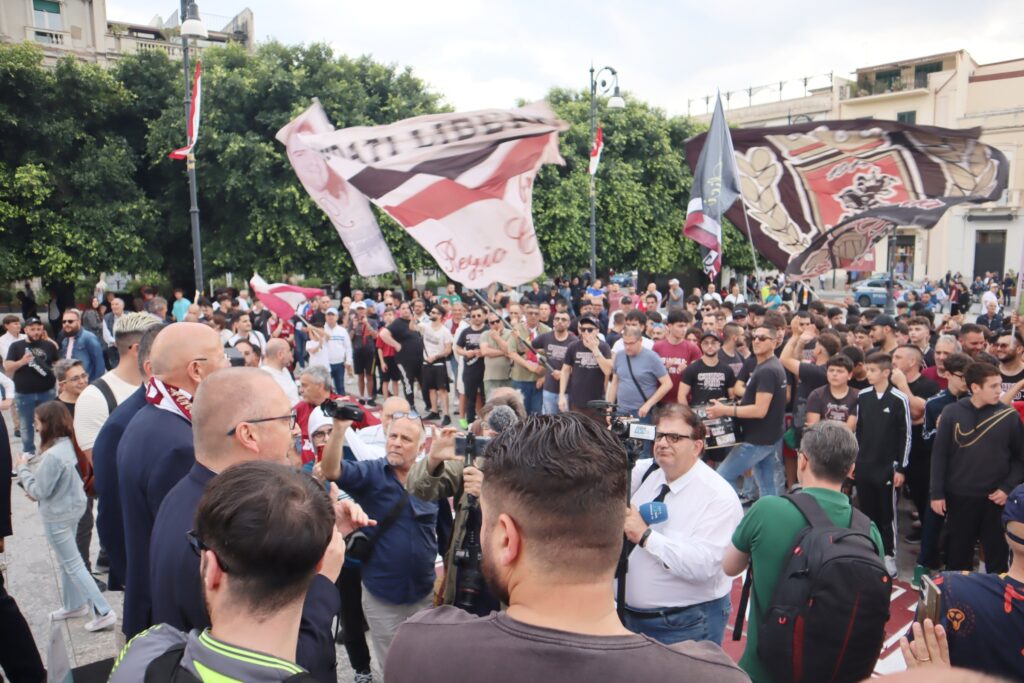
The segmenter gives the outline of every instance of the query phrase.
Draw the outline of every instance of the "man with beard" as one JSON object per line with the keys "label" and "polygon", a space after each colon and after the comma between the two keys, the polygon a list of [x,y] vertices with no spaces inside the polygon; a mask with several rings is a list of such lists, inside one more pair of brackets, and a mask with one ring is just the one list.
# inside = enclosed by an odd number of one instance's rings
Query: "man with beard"
{"label": "man with beard", "polygon": [[486,312],[481,306],[475,306],[470,310],[469,319],[469,325],[458,335],[454,349],[456,354],[464,359],[464,366],[462,371],[463,383],[463,392],[465,396],[465,410],[462,417],[471,424],[476,418],[478,403],[483,404],[485,363],[481,349],[481,340],[486,330],[485,325]]}
{"label": "man with beard", "polygon": [[[566,351],[571,344],[577,340],[576,336],[569,332],[570,316],[567,312],[559,312],[554,315],[552,331],[542,334],[533,340],[532,345],[535,350],[539,351],[544,360],[543,411],[545,415],[558,413],[558,394],[560,390],[561,370],[564,363]],[[513,361],[519,363],[513,355]]]}
{"label": "man with beard", "polygon": [[944,334],[938,338],[934,346],[934,356],[935,364],[926,368],[921,372],[923,376],[935,381],[939,385],[940,389],[945,389],[948,385],[948,373],[944,365],[944,360],[954,353],[962,353],[962,348],[960,342],[952,335]]}
{"label": "man with beard", "polygon": [[[396,353],[394,359],[399,371],[402,391],[410,405],[414,405],[414,383],[420,382],[422,390],[421,372],[423,348],[422,336],[419,330],[419,320],[411,311],[409,303],[403,301],[398,308],[398,315],[394,321],[386,327],[381,329],[379,334],[381,341],[393,348]],[[429,395],[424,391],[424,400],[429,406]]]}
{"label": "man with beard", "polygon": [[487,450],[488,461],[481,494],[482,528],[482,569],[489,587],[509,609],[479,618],[449,605],[420,613],[400,626],[385,667],[386,680],[438,683],[456,680],[520,681],[564,679],[569,670],[574,680],[627,680],[641,682],[679,679],[729,682],[747,679],[713,643],[686,642],[669,647],[626,630],[616,613],[613,598],[613,577],[622,547],[629,483],[623,447],[605,426],[578,414],[530,417],[496,436]]}
{"label": "man with beard", "polygon": [[698,360],[689,364],[682,372],[676,400],[683,405],[704,405],[713,400],[728,400],[731,396],[732,388],[736,382],[735,375],[731,367],[722,360],[720,355],[721,341],[716,334],[708,332],[703,335],[700,341],[702,357]]}
{"label": "man with beard", "polygon": [[36,452],[35,447],[34,415],[36,407],[56,397],[55,387],[56,381],[52,367],[58,359],[58,346],[46,336],[44,325],[38,318],[28,318],[24,325],[25,338],[13,342],[10,346],[4,362],[4,371],[12,377],[15,387],[15,402],[21,422],[20,427],[23,455],[30,456]]}
{"label": "man with beard", "polygon": [[1024,344],[1020,337],[1020,332],[1014,331],[1001,334],[994,345],[995,354],[999,362],[999,368],[1003,395],[1001,400],[1007,404],[1024,400],[1024,350]]}

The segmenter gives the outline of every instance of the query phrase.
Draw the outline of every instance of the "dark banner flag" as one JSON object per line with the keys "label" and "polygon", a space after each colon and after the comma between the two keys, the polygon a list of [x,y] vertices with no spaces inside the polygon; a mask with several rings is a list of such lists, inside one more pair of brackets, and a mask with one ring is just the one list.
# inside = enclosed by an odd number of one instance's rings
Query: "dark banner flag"
{"label": "dark banner flag", "polygon": [[[742,201],[725,215],[737,225],[743,225],[745,210],[755,248],[781,270],[802,279],[836,268],[860,267],[872,246],[899,225],[931,229],[950,206],[965,202],[983,202],[997,200],[1008,185],[1008,161],[998,149],[979,141],[981,128],[955,130],[868,119],[812,122],[790,126],[731,130]],[[686,157],[692,168],[711,132],[686,142]]]}
{"label": "dark banner flag", "polygon": [[713,281],[721,270],[722,236],[721,219],[739,195],[738,177],[730,134],[719,95],[717,100],[709,131],[701,136],[702,148],[692,158],[697,159],[695,167],[691,160],[690,145],[686,144],[686,155],[694,177],[684,228],[684,235],[700,244],[704,271]]}

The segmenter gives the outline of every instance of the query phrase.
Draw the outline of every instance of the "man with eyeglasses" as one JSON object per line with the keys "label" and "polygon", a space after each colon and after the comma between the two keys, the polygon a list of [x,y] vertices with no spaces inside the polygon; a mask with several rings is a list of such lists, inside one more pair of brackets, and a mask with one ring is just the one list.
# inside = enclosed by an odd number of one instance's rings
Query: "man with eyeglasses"
{"label": "man with eyeglasses", "polygon": [[88,385],[88,376],[81,362],[77,359],[61,359],[53,366],[58,389],[57,400],[64,404],[73,418],[75,414],[75,407],[80,395]]}
{"label": "man with eyeglasses", "polygon": [[[632,631],[647,635],[667,645],[689,640],[700,641],[709,640],[720,645],[731,608],[730,597],[732,582],[721,570],[721,557],[729,546],[733,532],[743,517],[743,509],[733,488],[700,459],[704,446],[705,427],[695,413],[683,404],[668,404],[657,413],[653,458],[638,461],[632,472],[631,498],[625,521],[625,534],[634,547],[630,553],[626,584],[624,625]],[[667,515],[653,518],[651,502],[664,503]]]}
{"label": "man with eyeglasses", "polygon": [[[485,321],[488,315],[482,307],[476,305],[470,310],[469,325],[458,335],[455,346],[455,353],[464,359],[464,363],[462,373],[465,398],[465,409],[463,413],[464,420],[469,423],[475,421],[478,404],[483,405],[485,364],[481,347],[481,340],[486,330]],[[492,313],[489,317],[494,318]]]}
{"label": "man with eyeglasses", "polygon": [[571,344],[577,340],[576,336],[569,331],[570,317],[567,312],[562,311],[554,314],[552,321],[553,329],[536,337],[532,343],[533,349],[538,352],[538,361],[544,359],[544,382],[542,392],[542,412],[546,415],[558,413],[558,395],[560,391],[561,372],[567,350]]}
{"label": "man with eyeglasses", "polygon": [[752,369],[745,365],[738,380],[736,392],[742,396],[739,405],[727,405],[712,400],[707,410],[708,417],[713,419],[728,416],[739,419],[744,441],[735,446],[716,471],[732,484],[743,472],[752,469],[762,497],[781,494],[785,479],[781,459],[781,450],[787,394],[787,383],[785,369],[774,353],[778,331],[774,326],[762,325],[754,330],[751,341],[756,362]]}
{"label": "man with eyeglasses", "polygon": [[107,370],[104,362],[102,344],[97,336],[81,327],[81,312],[74,308],[69,308],[62,314],[62,328],[60,350],[60,357],[67,359],[75,358],[81,361],[91,382],[97,379]]}
{"label": "man with eyeglasses", "polygon": [[[193,396],[203,380],[228,365],[219,334],[207,325],[185,322],[171,324],[161,331],[154,342],[150,358],[153,374],[148,383],[145,406],[134,416],[122,435],[117,452],[121,511],[124,522],[126,571],[123,632],[128,639],[151,625],[150,538],[154,518],[167,492],[188,473],[194,462],[192,419]],[[242,400],[239,395],[231,400]]]}
{"label": "man with eyeglasses", "polygon": [[561,369],[558,404],[559,411],[571,410],[593,414],[587,405],[590,401],[604,399],[607,388],[608,380],[613,371],[610,348],[598,338],[599,325],[594,318],[580,318],[579,325],[580,339],[570,345],[566,351],[564,364]]}
{"label": "man with eyeglasses", "polygon": [[[509,349],[514,342],[513,334],[505,325],[501,318],[489,311],[486,316],[487,328],[480,338],[480,350],[484,358],[484,400],[486,401],[497,388],[512,387],[511,374],[512,363],[508,357]],[[514,304],[515,308],[519,308],[518,304]]]}
{"label": "man with eyeglasses", "polygon": [[[294,413],[285,394],[268,374],[252,368],[227,368],[213,375],[198,388],[194,403],[195,461],[188,474],[171,489],[162,503],[153,525],[150,561],[153,592],[153,622],[167,624],[184,632],[208,628],[211,624],[200,581],[200,561],[189,544],[186,533],[193,528],[197,508],[204,492],[218,475],[233,466],[247,462],[288,463],[288,453],[298,432]],[[303,606],[296,662],[320,680],[336,680],[335,661],[331,622],[339,607],[338,593],[334,586],[337,569],[329,567],[320,570],[308,589]]]}

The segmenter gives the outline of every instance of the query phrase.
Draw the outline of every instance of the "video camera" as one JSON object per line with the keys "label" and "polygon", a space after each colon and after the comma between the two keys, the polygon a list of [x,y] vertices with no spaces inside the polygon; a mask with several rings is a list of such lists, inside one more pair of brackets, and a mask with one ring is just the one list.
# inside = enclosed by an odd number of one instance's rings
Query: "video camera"
{"label": "video camera", "polygon": [[355,422],[360,422],[364,420],[366,416],[365,412],[358,404],[348,401],[332,399],[328,399],[319,405],[325,415],[330,418],[350,421]]}
{"label": "video camera", "polygon": [[653,425],[642,424],[637,417],[632,416],[629,412],[620,410],[618,405],[604,400],[596,400],[587,402],[587,408],[610,421],[610,429],[622,442],[627,451],[629,459],[628,466],[630,470],[639,458],[643,448],[642,441],[654,442],[655,430]]}

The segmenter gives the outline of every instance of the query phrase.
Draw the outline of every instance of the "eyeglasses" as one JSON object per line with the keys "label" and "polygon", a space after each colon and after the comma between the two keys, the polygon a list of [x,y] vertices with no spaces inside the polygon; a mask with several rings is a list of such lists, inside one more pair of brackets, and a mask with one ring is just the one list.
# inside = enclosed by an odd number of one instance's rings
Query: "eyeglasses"
{"label": "eyeglasses", "polygon": [[965,380],[965,375],[962,373],[949,373],[949,376],[955,377],[961,380]]}
{"label": "eyeglasses", "polygon": [[78,375],[65,377],[65,382],[71,382],[88,381],[88,375],[85,373],[83,373]]}
{"label": "eyeglasses", "polygon": [[414,410],[410,411],[397,411],[391,414],[391,419],[413,419],[420,420],[422,423],[422,418],[420,414]]}
{"label": "eyeglasses", "polygon": [[491,325],[499,325],[501,324],[500,320],[495,320],[490,320],[487,322]]}
{"label": "eyeglasses", "polygon": [[318,440],[325,440],[330,437],[333,431],[333,427],[328,427],[328,428],[314,432],[311,436],[311,439],[315,441]]}
{"label": "eyeglasses", "polygon": [[656,432],[654,439],[655,444],[662,439],[667,439],[668,443],[674,445],[685,439],[696,440],[694,436],[690,435],[666,432]]}
{"label": "eyeglasses", "polygon": [[220,556],[211,548],[206,545],[199,537],[194,530],[189,530],[186,535],[190,546],[197,557],[201,557],[202,551],[209,551],[214,553],[217,557],[218,563],[222,571],[226,573],[230,573],[229,569]]}
{"label": "eyeglasses", "polygon": [[756,341],[775,341],[772,337],[765,335],[753,335],[751,338]]}
{"label": "eyeglasses", "polygon": [[[192,359],[193,362],[199,361],[206,362],[212,360],[207,357],[197,357]],[[226,352],[223,355],[223,359],[230,362],[230,358]]]}
{"label": "eyeglasses", "polygon": [[246,420],[241,421],[241,422],[226,433],[226,436],[233,436],[236,432],[238,427],[242,424],[253,424],[272,421],[283,420],[289,420],[289,430],[294,429],[297,423],[297,415],[294,411],[288,415]]}

